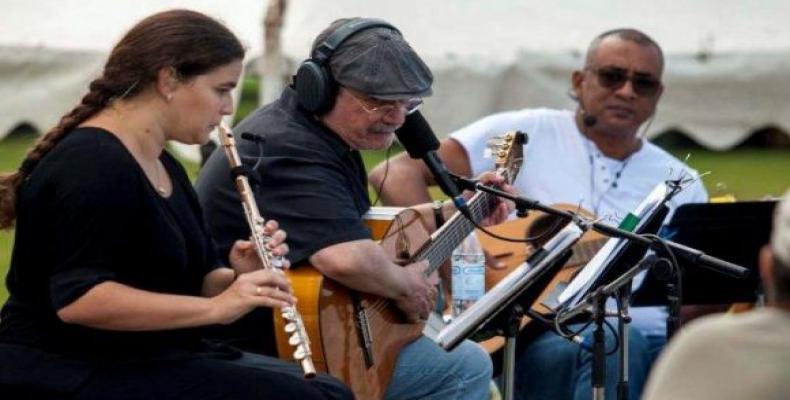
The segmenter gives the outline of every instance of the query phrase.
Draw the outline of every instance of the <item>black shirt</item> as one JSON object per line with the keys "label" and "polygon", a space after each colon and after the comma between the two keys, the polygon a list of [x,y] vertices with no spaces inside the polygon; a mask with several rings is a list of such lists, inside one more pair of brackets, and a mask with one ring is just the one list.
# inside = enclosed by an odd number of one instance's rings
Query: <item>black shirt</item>
{"label": "black shirt", "polygon": [[[371,207],[367,193],[367,179],[360,153],[352,149],[336,134],[298,107],[294,90],[286,87],[280,99],[252,113],[234,129],[238,151],[245,166],[253,167],[260,181],[254,185],[255,198],[265,219],[275,219],[288,234],[289,258],[293,264],[301,263],[323,248],[348,241],[371,238],[370,232],[360,217]],[[234,241],[241,237],[249,237],[249,231],[224,151],[220,147],[212,155],[202,169],[196,184],[196,189],[220,254],[227,254]],[[235,335],[259,338],[255,344],[236,342],[246,349],[267,354],[276,354],[273,338],[271,317],[269,309],[260,309],[235,328]],[[260,150],[256,143],[239,138],[246,131],[264,139]]]}
{"label": "black shirt", "polygon": [[[320,249],[346,241],[370,238],[370,233],[360,218],[370,207],[367,191],[367,180],[363,163],[359,152],[351,149],[342,139],[315,119],[298,108],[294,90],[286,88],[280,99],[254,112],[234,129],[238,150],[244,164],[250,167],[257,166],[255,170],[261,182],[254,186],[256,200],[264,218],[277,220],[288,233],[289,259],[294,263],[305,261]],[[234,240],[249,235],[238,195],[231,177],[225,152],[220,148],[215,151],[204,166],[196,183],[197,192],[221,254],[227,254]],[[261,153],[255,143],[239,138],[245,132],[264,138]]]}
{"label": "black shirt", "polygon": [[97,284],[106,281],[114,281],[147,291],[199,296],[204,275],[218,266],[219,262],[204,224],[197,200],[185,172],[166,151],[160,157],[173,182],[173,193],[168,199],[158,195],[133,157],[114,135],[97,128],[79,128],[71,132],[43,158],[23,186],[18,200],[16,237],[7,283],[10,296],[2,311],[0,326],[0,342],[20,344],[75,359],[97,361],[113,361],[146,358],[179,358],[203,348],[200,329],[183,329],[143,332],[108,331],[63,323],[56,315],[56,311],[73,302]]}

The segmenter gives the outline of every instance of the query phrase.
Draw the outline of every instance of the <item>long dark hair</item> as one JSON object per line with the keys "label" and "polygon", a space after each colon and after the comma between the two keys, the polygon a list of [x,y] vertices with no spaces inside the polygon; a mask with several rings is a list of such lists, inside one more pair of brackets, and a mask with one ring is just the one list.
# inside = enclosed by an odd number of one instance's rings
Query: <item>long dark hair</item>
{"label": "long dark hair", "polygon": [[102,75],[90,83],[88,92],[77,106],[62,117],[57,125],[40,138],[30,150],[17,171],[0,175],[0,229],[11,228],[16,218],[17,198],[22,184],[45,154],[50,150],[68,133],[84,121],[103,109],[113,100],[119,98],[132,98],[156,81],[158,72],[163,68],[172,67],[179,79],[186,80],[243,57],[245,50],[234,34],[221,23],[203,14],[187,10],[171,10],[152,15],[136,24],[113,49],[104,67]]}

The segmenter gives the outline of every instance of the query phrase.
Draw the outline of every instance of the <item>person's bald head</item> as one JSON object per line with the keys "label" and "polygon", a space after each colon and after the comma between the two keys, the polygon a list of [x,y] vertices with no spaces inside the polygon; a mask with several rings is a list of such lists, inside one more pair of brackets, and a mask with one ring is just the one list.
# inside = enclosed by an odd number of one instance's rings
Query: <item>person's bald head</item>
{"label": "person's bald head", "polygon": [[601,43],[605,40],[612,38],[633,42],[641,46],[646,47],[654,48],[657,54],[660,63],[659,68],[663,73],[664,63],[664,58],[662,48],[650,36],[638,30],[630,28],[618,28],[601,33],[592,40],[587,50],[585,62],[586,66],[594,65],[594,60]]}

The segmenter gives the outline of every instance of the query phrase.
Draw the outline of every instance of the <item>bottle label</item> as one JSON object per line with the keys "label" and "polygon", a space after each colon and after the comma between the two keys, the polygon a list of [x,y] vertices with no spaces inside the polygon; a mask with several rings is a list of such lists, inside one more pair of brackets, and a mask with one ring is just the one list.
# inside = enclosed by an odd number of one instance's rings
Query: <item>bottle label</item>
{"label": "bottle label", "polygon": [[471,232],[453,252],[451,257],[452,273],[452,295],[453,299],[452,306],[453,315],[456,316],[469,308],[472,304],[483,296],[485,292],[485,257],[481,246],[474,232]]}
{"label": "bottle label", "polygon": [[454,300],[468,300],[475,301],[482,297],[485,293],[485,268],[481,265],[454,265],[452,268],[452,295]]}

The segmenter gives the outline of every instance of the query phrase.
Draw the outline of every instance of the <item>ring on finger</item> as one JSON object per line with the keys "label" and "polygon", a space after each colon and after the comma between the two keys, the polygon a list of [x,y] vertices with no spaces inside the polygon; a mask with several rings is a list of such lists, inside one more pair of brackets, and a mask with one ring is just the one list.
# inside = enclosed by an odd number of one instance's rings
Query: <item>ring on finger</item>
{"label": "ring on finger", "polygon": [[263,288],[260,286],[256,286],[256,294],[257,296],[261,296],[263,291]]}

